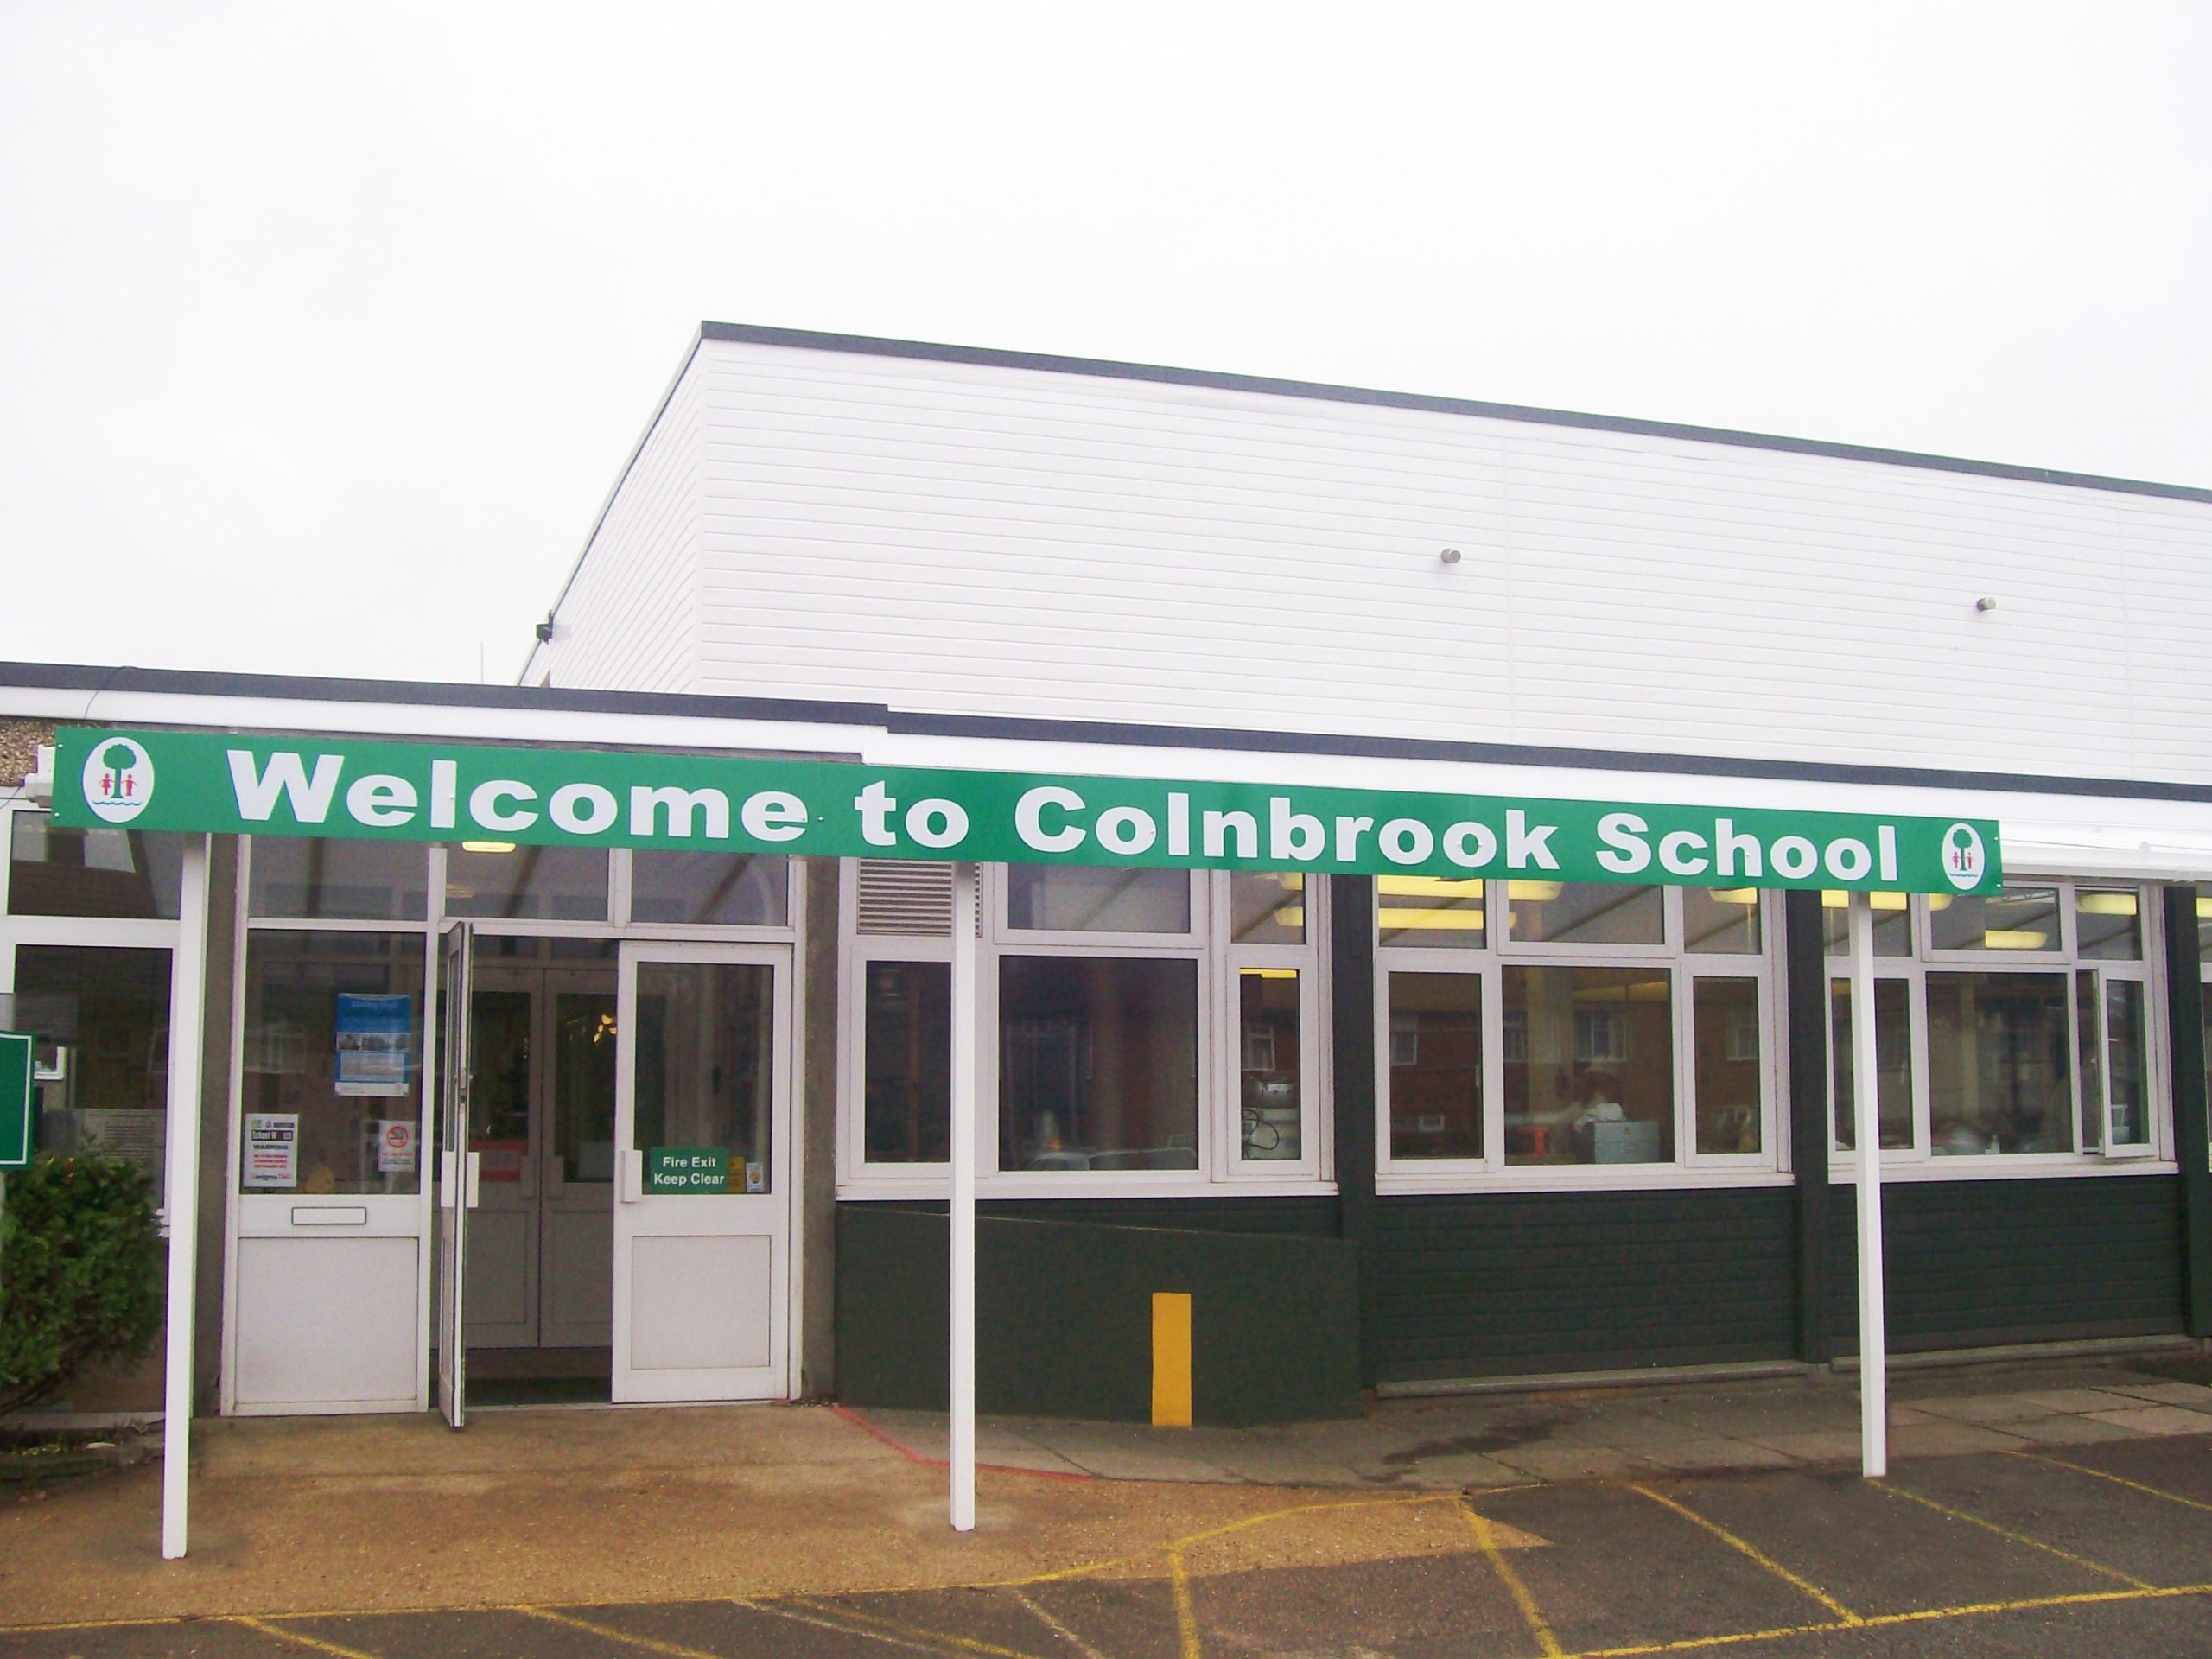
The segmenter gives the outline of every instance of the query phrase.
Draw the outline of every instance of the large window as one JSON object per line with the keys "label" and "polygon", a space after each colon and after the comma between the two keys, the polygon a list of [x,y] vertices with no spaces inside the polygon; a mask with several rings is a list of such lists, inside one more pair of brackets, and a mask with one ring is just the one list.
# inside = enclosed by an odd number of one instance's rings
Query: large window
{"label": "large window", "polygon": [[[985,1123],[983,1180],[1007,1193],[1083,1189],[1166,1191],[1230,1180],[1316,1181],[1322,1173],[1319,882],[1298,873],[1207,874],[1017,865],[984,869],[978,945],[978,1079]],[[950,865],[858,860],[845,868],[847,990],[843,1160],[847,1191],[888,1192],[944,1179],[950,1146],[951,886]]]}
{"label": "large window", "polygon": [[[2152,921],[2150,890],[2113,884],[2022,880],[1990,896],[1874,894],[1876,1055],[1882,1150],[1897,1159],[1966,1157],[2044,1162],[2054,1156],[2142,1157],[2157,1150],[2152,998]],[[1831,1096],[1837,1150],[1853,1147],[1846,896],[1824,894],[1831,989]]]}
{"label": "large window", "polygon": [[1631,1178],[1633,1168],[1684,1166],[1773,1174],[1777,1055],[1765,900],[1753,889],[1702,891],[1532,880],[1490,881],[1384,875],[1376,879],[1376,1012],[1382,1181],[1402,1188],[1548,1179],[1600,1183]]}
{"label": "large window", "polygon": [[20,810],[8,815],[10,864],[7,910],[16,916],[52,916],[175,920],[179,915],[184,835],[110,828],[75,829],[55,826],[46,810]]}

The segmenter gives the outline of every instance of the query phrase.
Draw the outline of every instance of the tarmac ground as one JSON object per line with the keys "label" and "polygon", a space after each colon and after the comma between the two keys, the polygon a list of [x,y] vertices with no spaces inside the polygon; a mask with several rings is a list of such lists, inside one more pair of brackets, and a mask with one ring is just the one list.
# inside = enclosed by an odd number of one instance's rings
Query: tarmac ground
{"label": "tarmac ground", "polygon": [[[1652,1458],[1649,1397],[1597,1402],[1578,1422],[1586,1446],[1643,1438],[1648,1455],[1605,1474],[1466,1483],[1373,1452],[1376,1421],[1443,1460],[1470,1456],[1430,1414],[1381,1410],[1332,1454],[1369,1472],[1349,1484],[1116,1478],[1005,1467],[986,1471],[979,1530],[963,1538],[944,1526],[944,1469],[880,1426],[827,1410],[769,1408],[486,1414],[461,1436],[417,1419],[196,1425],[194,1552],[180,1564],[155,1559],[157,1471],[141,1469],[0,1504],[0,1654],[37,1659],[250,1659],[315,1653],[346,1659],[809,1658],[910,1653],[1022,1659],[1200,1659],[1206,1656],[1579,1656],[1579,1659],[1711,1650],[1754,1656],[2212,1655],[2212,1415],[1901,1458],[1878,1483],[1840,1459],[1671,1469]],[[1674,1392],[1719,1421],[1789,1413],[1788,1390]],[[1984,1379],[1952,1379],[1929,1391],[1986,1421],[2005,1395]],[[2044,1376],[2007,1379],[2086,1420],[2101,1401]],[[1458,1421],[1533,1409],[1526,1401],[1458,1407]]]}

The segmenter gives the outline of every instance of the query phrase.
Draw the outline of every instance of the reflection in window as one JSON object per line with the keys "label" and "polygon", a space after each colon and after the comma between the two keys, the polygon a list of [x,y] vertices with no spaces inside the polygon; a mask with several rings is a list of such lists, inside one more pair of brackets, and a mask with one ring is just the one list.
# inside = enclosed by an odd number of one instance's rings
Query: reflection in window
{"label": "reflection in window", "polygon": [[38,1150],[61,1155],[89,1151],[130,1158],[155,1178],[157,1205],[163,1166],[168,1079],[170,954],[168,950],[22,945],[16,948],[13,1027],[32,1035]]}
{"label": "reflection in window", "polygon": [[1110,1170],[1192,1169],[1198,1166],[1198,963],[1187,959],[1008,956],[999,963],[1001,1168],[1007,1170]]}
{"label": "reflection in window", "polygon": [[1758,982],[1751,978],[1699,977],[1692,982],[1697,1151],[1714,1154],[1756,1154],[1761,1150],[1761,1056]]}
{"label": "reflection in window", "polygon": [[180,915],[183,835],[109,828],[73,829],[55,826],[46,811],[20,810],[11,815],[8,909],[11,914],[173,919]]}
{"label": "reflection in window", "polygon": [[2140,899],[2136,889],[2101,889],[2078,887],[2075,897],[2077,956],[2084,959],[2140,961],[2142,953],[2139,918]]}
{"label": "reflection in window", "polygon": [[1235,871],[1230,878],[1231,942],[1236,944],[1303,944],[1306,937],[1306,874],[1299,872],[1256,873]]}
{"label": "reflection in window", "polygon": [[1238,974],[1241,1156],[1247,1160],[1295,1160],[1301,1156],[1302,1062],[1299,973],[1292,968],[1244,968]]}
{"label": "reflection in window", "polygon": [[1008,925],[1014,929],[1041,931],[1109,931],[1181,934],[1191,931],[1191,879],[1185,871],[1034,865],[1007,866]]}
{"label": "reflection in window", "polygon": [[1399,947],[1480,948],[1486,938],[1485,882],[1479,879],[1385,874],[1376,878],[1377,941],[1380,945]]}
{"label": "reflection in window", "polygon": [[871,961],[863,965],[865,1005],[863,1020],[863,1154],[866,1161],[886,1163],[944,1162],[950,1158],[950,968],[947,963]]}
{"label": "reflection in window", "polygon": [[2069,1152],[2073,1147],[2067,981],[2063,974],[1929,973],[1927,981],[1932,1151],[1936,1155],[1986,1153]]}
{"label": "reflection in window", "polygon": [[1690,887],[1683,889],[1685,949],[1696,953],[1758,955],[1762,948],[1758,890],[1752,888],[1712,889]]}
{"label": "reflection in window", "polygon": [[772,1191],[772,969],[760,963],[644,962],[636,974],[635,1142],[645,1153],[645,1190],[713,1190],[681,1186],[679,1158],[695,1172],[720,1157],[724,1193],[761,1193]]}
{"label": "reflection in window", "polygon": [[1663,890],[1659,887],[1514,880],[1507,883],[1509,937],[1516,942],[1592,944],[1658,944],[1664,942]]}
{"label": "reflection in window", "polygon": [[1930,945],[1937,951],[2054,951],[2061,948],[2058,890],[2051,887],[2008,887],[1996,896],[1957,895],[1942,906],[1930,904]]}
{"label": "reflection in window", "polygon": [[[2075,1025],[2080,1079],[2081,1145],[2084,1150],[2147,1145],[2151,1137],[2142,982],[2108,979],[2092,970],[2076,972]],[[2107,1138],[2104,1116],[2108,1105],[2110,1134]]]}
{"label": "reflection in window", "polygon": [[251,847],[251,912],[257,917],[324,919],[422,920],[426,913],[428,849],[419,843],[325,838],[256,836]]}
{"label": "reflection in window", "polygon": [[567,1183],[609,1183],[613,1178],[617,1037],[615,995],[611,988],[606,990],[559,990],[555,994],[553,1047],[555,1063],[553,1151]]}
{"label": "reflection in window", "polygon": [[[1877,1099],[1879,1145],[1883,1150],[1909,1148],[1913,1145],[1911,1058],[1908,981],[1878,977],[1875,982]],[[1831,982],[1831,1083],[1836,1146],[1847,1150],[1856,1148],[1850,981],[1840,977]]]}
{"label": "reflection in window", "polygon": [[493,919],[606,920],[607,914],[608,854],[592,848],[524,846],[480,841],[448,849],[445,908],[451,916]]}
{"label": "reflection in window", "polygon": [[[1872,892],[1868,894],[1872,924],[1873,953],[1878,957],[1910,957],[1914,954],[1909,895],[1895,892]],[[1826,890],[1821,894],[1825,949],[1829,956],[1848,955],[1848,893],[1841,890]],[[1929,900],[1930,909],[1941,909],[1951,902],[1948,895],[1934,895]]]}
{"label": "reflection in window", "polygon": [[1483,1068],[1482,981],[1478,975],[1392,971],[1388,982],[1389,1060],[1387,1090],[1392,1157],[1399,1159],[1479,1158],[1483,1155]]}
{"label": "reflection in window", "polygon": [[1644,1163],[1670,1161],[1674,1156],[1672,974],[1663,968],[1509,966],[1503,972],[1503,1003],[1509,1022],[1517,1015],[1525,1027],[1524,1058],[1505,1061],[1505,1159],[1510,1165]]}
{"label": "reflection in window", "polygon": [[696,925],[782,926],[787,924],[789,861],[785,855],[640,849],[632,854],[631,870],[631,916],[634,921]]}

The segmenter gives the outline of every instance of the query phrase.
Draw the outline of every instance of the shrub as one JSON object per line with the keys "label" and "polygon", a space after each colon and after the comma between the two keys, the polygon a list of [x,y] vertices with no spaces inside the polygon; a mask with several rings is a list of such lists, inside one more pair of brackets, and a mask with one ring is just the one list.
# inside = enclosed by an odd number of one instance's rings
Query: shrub
{"label": "shrub", "polygon": [[0,1413],[22,1409],[51,1398],[88,1366],[136,1363],[149,1351],[163,1316],[164,1246],[156,1229],[152,1179],[137,1163],[109,1155],[39,1158],[29,1170],[9,1173],[0,1224]]}

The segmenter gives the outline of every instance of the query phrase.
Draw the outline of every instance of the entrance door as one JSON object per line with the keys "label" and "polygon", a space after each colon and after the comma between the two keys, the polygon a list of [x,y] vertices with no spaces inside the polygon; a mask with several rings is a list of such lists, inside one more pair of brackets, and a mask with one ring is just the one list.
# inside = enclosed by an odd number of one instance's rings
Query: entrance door
{"label": "entrance door", "polygon": [[616,1140],[622,1183],[614,1217],[613,1397],[618,1402],[784,1397],[788,1333],[788,1051],[789,953],[771,948],[625,944],[620,954]]}
{"label": "entrance door", "polygon": [[466,1421],[465,1290],[467,1287],[466,1242],[467,1211],[476,1195],[476,1155],[468,1151],[470,1020],[472,995],[473,928],[461,922],[447,932],[442,956],[442,1009],[440,1057],[437,1313],[439,1408],[450,1426],[458,1430]]}

